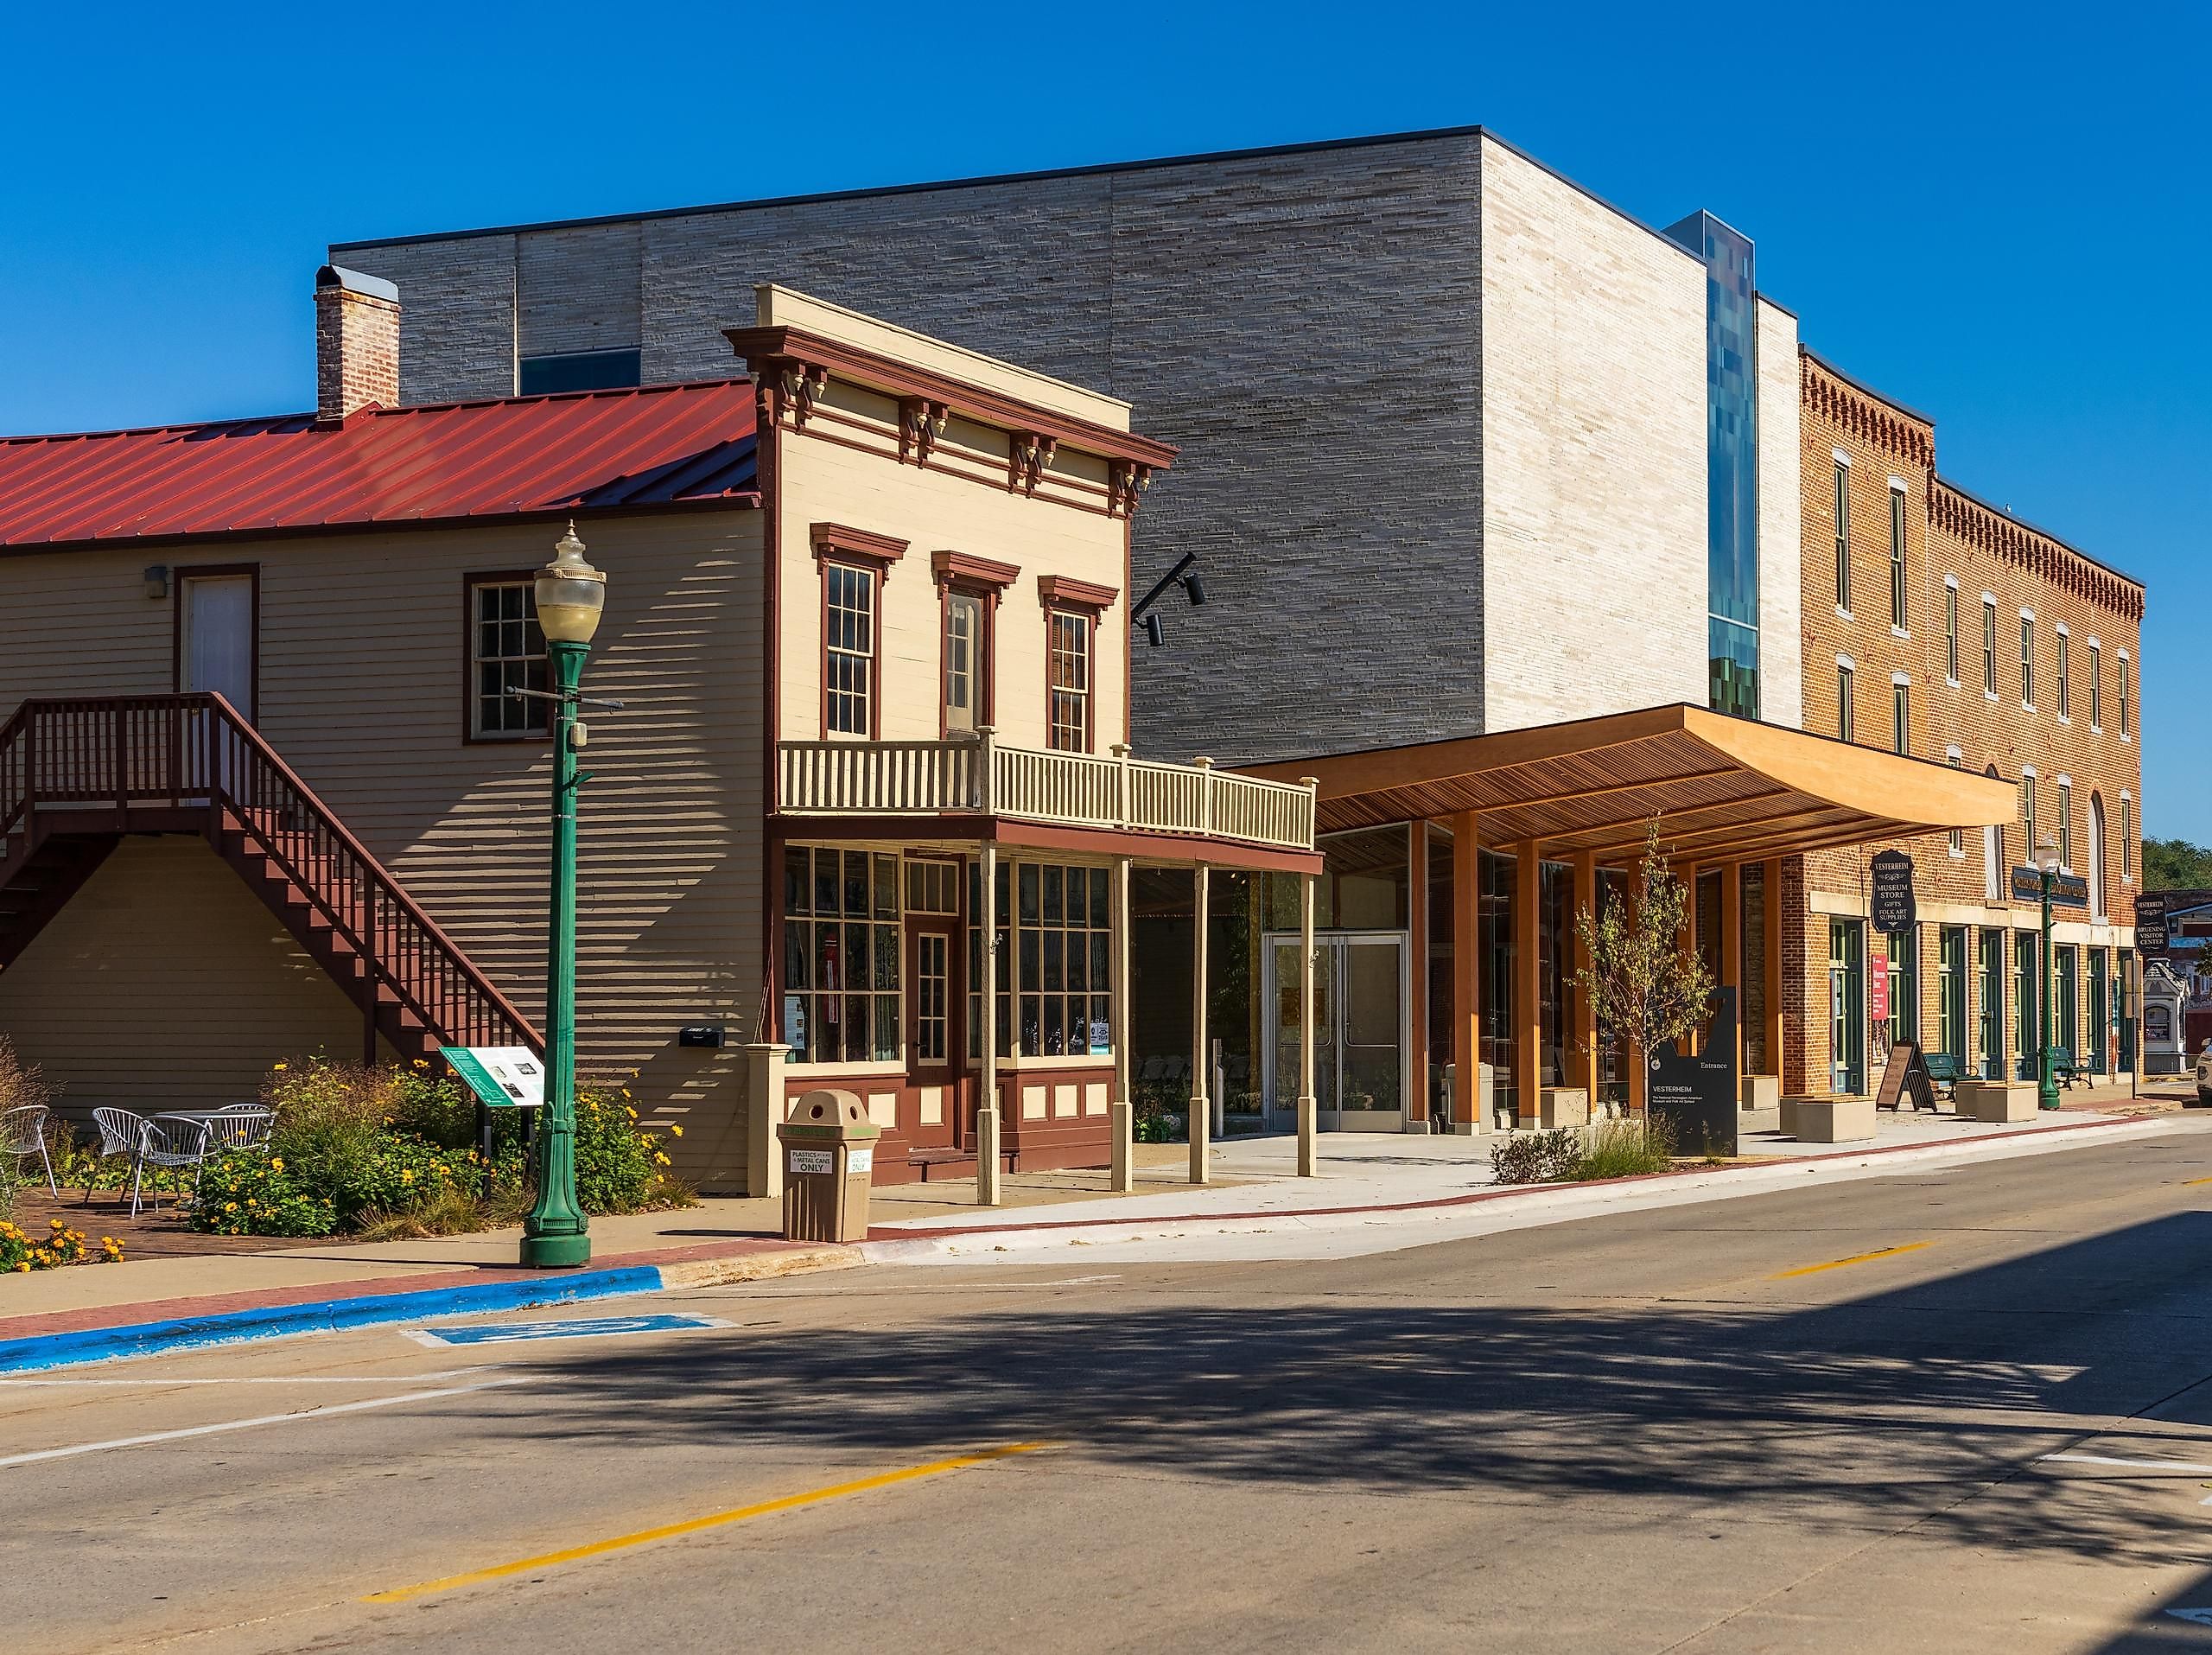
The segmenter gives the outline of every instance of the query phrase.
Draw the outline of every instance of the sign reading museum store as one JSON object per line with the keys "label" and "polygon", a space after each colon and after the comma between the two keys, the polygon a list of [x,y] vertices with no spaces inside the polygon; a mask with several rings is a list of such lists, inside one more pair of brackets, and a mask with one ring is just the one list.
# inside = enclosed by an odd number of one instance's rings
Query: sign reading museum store
{"label": "sign reading museum store", "polygon": [[1916,921],[1916,903],[1914,888],[1914,864],[1910,856],[1891,849],[1879,853],[1872,859],[1870,916],[1872,929],[1877,933],[1904,933],[1911,932]]}

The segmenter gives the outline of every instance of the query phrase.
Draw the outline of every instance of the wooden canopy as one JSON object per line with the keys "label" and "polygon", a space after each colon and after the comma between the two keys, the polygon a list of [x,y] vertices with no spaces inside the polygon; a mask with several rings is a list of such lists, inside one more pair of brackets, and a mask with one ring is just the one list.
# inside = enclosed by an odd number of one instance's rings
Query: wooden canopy
{"label": "wooden canopy", "polygon": [[1708,863],[1765,858],[1932,831],[1979,828],[2012,822],[2018,807],[2012,785],[1961,769],[1678,703],[1644,710],[1488,735],[1251,767],[1251,773],[1279,780],[1319,777],[1318,830],[1325,831],[1478,812],[1484,843],[1540,842],[1550,857],[1591,852],[1600,863],[1633,859],[1655,816],[1670,852]]}

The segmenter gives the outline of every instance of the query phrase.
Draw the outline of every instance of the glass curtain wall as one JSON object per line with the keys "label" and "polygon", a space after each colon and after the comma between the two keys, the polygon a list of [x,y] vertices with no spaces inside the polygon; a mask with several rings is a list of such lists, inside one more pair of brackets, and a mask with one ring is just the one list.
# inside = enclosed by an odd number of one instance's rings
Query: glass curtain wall
{"label": "glass curtain wall", "polygon": [[1428,823],[1427,914],[1427,1001],[1425,1011],[1427,1053],[1427,1096],[1431,1120],[1449,1119],[1449,1099],[1444,1070],[1453,1061],[1452,1010],[1456,989],[1455,955],[1453,835],[1447,827]]}
{"label": "glass curtain wall", "polygon": [[1767,1049],[1765,963],[1768,945],[1764,901],[1764,863],[1746,863],[1740,869],[1740,931],[1744,981],[1739,996],[1739,1023],[1744,1056],[1744,1073],[1750,1074],[1775,1074]]}
{"label": "glass curtain wall", "polygon": [[1521,1115],[1512,1029],[1514,1009],[1516,948],[1511,915],[1518,874],[1515,858],[1484,850],[1479,853],[1478,939],[1480,952],[1479,997],[1481,1003],[1482,1061],[1493,1066],[1493,1105],[1503,1115]]}
{"label": "glass curtain wall", "polygon": [[1710,213],[1700,212],[1668,228],[1667,235],[1702,261],[1707,268],[1708,419],[1707,423],[1709,703],[1713,709],[1750,719],[1759,716],[1759,602],[1758,559],[1756,285],[1753,243]]}

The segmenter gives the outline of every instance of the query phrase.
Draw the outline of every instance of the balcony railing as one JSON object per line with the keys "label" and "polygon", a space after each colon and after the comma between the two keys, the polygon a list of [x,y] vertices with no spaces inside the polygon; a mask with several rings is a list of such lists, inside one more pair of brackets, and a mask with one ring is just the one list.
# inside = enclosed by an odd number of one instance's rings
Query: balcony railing
{"label": "balcony railing", "polygon": [[1111,757],[1001,746],[986,729],[972,739],[931,742],[788,741],[779,744],[779,807],[784,812],[809,815],[917,816],[972,813],[1081,828],[1124,830],[1234,840],[1271,848],[1311,850],[1315,841],[1313,789],[1215,771],[1207,760],[1189,766],[1136,760],[1122,748]]}

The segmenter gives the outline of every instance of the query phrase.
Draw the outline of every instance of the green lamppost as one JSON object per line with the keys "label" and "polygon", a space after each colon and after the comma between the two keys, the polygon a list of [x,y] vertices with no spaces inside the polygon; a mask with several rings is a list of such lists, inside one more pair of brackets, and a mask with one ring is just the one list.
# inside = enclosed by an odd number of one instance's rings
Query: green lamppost
{"label": "green lamppost", "polygon": [[581,1267],[591,1256],[587,1222],[576,1198],[575,1169],[575,1041],[577,751],[583,745],[584,728],[578,720],[582,671],[604,605],[605,575],[588,563],[572,522],[549,564],[534,577],[536,605],[551,666],[554,754],[552,790],[553,837],[545,1030],[546,1090],[537,1145],[536,1201],[526,1219],[519,1260],[525,1268]]}
{"label": "green lamppost", "polygon": [[2038,1098],[2039,1110],[2056,1111],[2061,1106],[2052,1059],[2053,1022],[2052,904],[2054,884],[2061,869],[2058,846],[2047,834],[2038,839],[2035,850],[2041,888],[2041,951],[2038,960],[2040,1051]]}

